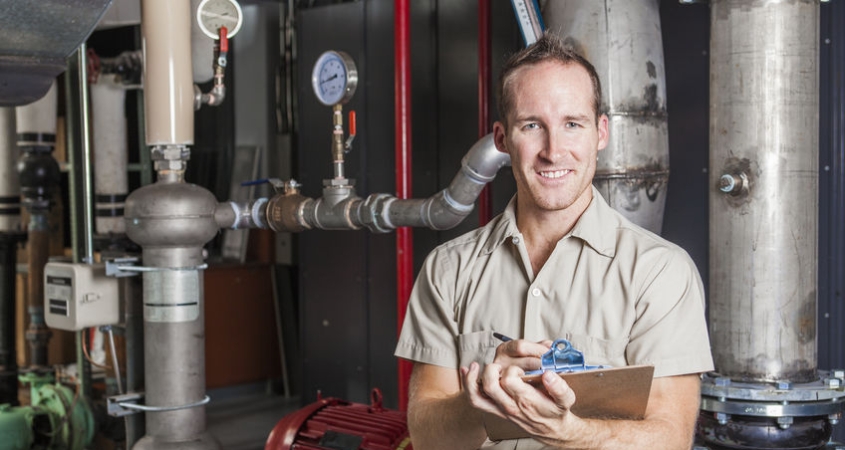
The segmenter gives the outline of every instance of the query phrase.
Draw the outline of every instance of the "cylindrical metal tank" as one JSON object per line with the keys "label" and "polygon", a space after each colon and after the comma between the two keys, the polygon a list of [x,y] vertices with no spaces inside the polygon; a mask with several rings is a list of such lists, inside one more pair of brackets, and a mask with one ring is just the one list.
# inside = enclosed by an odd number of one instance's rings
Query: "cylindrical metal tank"
{"label": "cylindrical metal tank", "polygon": [[612,207],[633,222],[655,233],[661,233],[669,171],[668,121],[666,109],[666,87],[658,0],[569,0],[546,2],[543,9],[544,20],[548,30],[559,33],[566,43],[588,59],[594,65],[602,83],[602,109],[609,117],[610,139],[607,147],[598,154],[597,168],[593,183]]}
{"label": "cylindrical metal tank", "polygon": [[818,183],[818,126],[819,102],[818,69],[819,4],[812,0],[752,1],[718,0],[711,1],[710,167],[710,333],[716,372],[733,380],[809,382],[817,378],[816,319]]}

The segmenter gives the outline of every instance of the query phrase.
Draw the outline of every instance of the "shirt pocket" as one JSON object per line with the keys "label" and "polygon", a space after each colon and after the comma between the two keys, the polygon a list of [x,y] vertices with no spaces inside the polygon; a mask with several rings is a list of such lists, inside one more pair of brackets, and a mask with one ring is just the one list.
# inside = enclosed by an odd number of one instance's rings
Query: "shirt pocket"
{"label": "shirt pocket", "polygon": [[613,339],[614,340],[601,339],[586,335],[566,333],[564,338],[568,340],[576,350],[582,351],[587,365],[605,365],[615,367],[619,367],[628,366],[625,352],[629,341],[629,338]]}
{"label": "shirt pocket", "polygon": [[459,354],[459,359],[460,367],[467,367],[474,361],[479,363],[482,367],[488,363],[492,362],[494,358],[496,347],[503,342],[494,337],[492,331],[481,331],[469,333],[461,334],[457,336],[457,343]]}

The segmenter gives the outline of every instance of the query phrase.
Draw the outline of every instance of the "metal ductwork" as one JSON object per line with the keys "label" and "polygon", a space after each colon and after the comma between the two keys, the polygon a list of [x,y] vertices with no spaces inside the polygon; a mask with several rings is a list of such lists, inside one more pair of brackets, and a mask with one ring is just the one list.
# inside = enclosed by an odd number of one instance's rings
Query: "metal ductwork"
{"label": "metal ductwork", "polygon": [[366,228],[373,232],[388,232],[399,227],[426,227],[438,230],[450,229],[456,226],[473,210],[475,202],[486,184],[493,180],[500,169],[510,163],[510,157],[496,149],[492,135],[487,135],[474,144],[462,161],[461,169],[447,188],[428,198],[420,199],[398,199],[392,195],[380,193],[370,195],[365,199],[356,196],[352,186],[326,186],[323,197],[315,200],[300,195],[296,182],[289,182],[276,188],[285,191],[269,199],[259,199],[246,204],[221,203],[215,214],[218,225],[225,228],[270,228],[276,231],[298,232],[313,228],[324,229],[355,229]]}
{"label": "metal ductwork", "polygon": [[3,25],[0,29],[0,106],[11,106],[27,104],[45,96],[56,77],[66,69],[66,60],[88,37],[113,0],[42,0],[34,1],[0,0],[0,10],[3,16]]}
{"label": "metal ductwork", "polygon": [[666,89],[659,7],[657,0],[571,0],[567,1],[547,1],[543,8],[543,16],[547,29],[560,34],[561,38],[593,64],[602,82],[602,110],[609,116],[610,140],[607,147],[598,154],[597,168],[593,183],[612,207],[633,222],[657,234],[661,233],[669,170],[668,121],[666,110]]}
{"label": "metal ductwork", "polygon": [[813,449],[825,445],[842,411],[842,371],[826,372],[817,371],[817,262],[819,85],[819,3],[813,0],[760,1],[711,0],[710,101],[710,333],[716,371],[705,377],[702,388],[702,412],[697,434],[712,449],[774,448]]}

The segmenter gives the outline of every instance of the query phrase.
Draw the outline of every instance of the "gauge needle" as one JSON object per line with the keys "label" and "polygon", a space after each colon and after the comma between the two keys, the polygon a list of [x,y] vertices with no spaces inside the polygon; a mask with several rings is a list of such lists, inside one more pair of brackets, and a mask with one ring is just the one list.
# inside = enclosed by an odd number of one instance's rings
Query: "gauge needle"
{"label": "gauge needle", "polygon": [[321,83],[325,83],[330,81],[338,77],[338,74],[334,74],[334,75],[325,79],[321,81]]}

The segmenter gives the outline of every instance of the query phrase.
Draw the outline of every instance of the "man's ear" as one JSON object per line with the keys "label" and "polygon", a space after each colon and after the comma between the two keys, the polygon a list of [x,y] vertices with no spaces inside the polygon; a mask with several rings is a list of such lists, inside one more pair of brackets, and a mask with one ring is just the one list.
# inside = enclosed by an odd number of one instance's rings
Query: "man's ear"
{"label": "man's ear", "polygon": [[508,150],[505,141],[506,136],[505,131],[505,125],[500,121],[496,121],[493,125],[493,135],[495,145],[498,151],[504,153],[508,153]]}
{"label": "man's ear", "polygon": [[599,118],[597,124],[598,138],[598,143],[597,148],[599,151],[603,149],[608,145],[609,141],[609,128],[608,124],[609,120],[605,114],[602,114]]}

